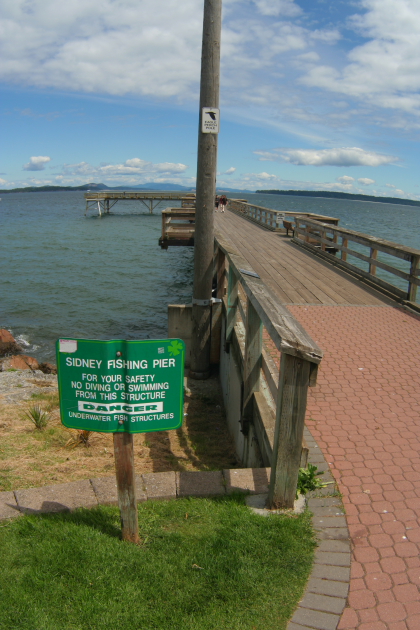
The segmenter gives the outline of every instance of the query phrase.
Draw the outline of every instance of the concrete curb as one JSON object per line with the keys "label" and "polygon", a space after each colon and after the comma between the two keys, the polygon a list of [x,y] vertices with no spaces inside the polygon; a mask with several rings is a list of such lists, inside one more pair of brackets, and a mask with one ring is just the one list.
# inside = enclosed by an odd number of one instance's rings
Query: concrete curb
{"label": "concrete curb", "polygon": [[[304,595],[287,627],[287,630],[336,630],[347,601],[350,578],[351,548],[349,532],[342,502],[339,496],[331,496],[336,488],[335,483],[308,496],[308,507],[313,513],[312,521],[320,543],[316,552],[314,564]],[[325,471],[322,477],[322,481],[334,481],[322,452],[316,443],[309,430],[305,427],[304,436],[309,448],[308,462],[317,466],[318,470]]]}
{"label": "concrete curb", "polygon": [[[286,630],[336,630],[346,603],[349,588],[351,549],[347,525],[340,497],[331,496],[335,485],[322,489],[313,496],[308,496],[308,507],[313,513],[313,525],[318,534],[320,544],[317,550],[314,565],[305,593]],[[177,472],[145,473],[136,477],[137,501],[172,499],[190,496],[201,497],[226,495],[236,491],[257,494],[267,494],[271,468],[246,468],[204,472]],[[0,493],[0,520],[9,519],[26,514],[36,514],[69,511],[82,507],[90,508],[100,505],[117,505],[117,491],[115,477],[106,477],[62,484]],[[309,448],[309,461],[325,472],[323,480],[334,481],[324,457],[309,431],[305,427],[305,438]]]}

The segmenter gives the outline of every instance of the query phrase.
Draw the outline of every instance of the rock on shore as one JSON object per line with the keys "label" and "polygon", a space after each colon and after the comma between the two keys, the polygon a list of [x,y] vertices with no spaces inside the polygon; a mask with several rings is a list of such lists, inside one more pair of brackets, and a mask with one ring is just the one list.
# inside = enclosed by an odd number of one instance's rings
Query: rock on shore
{"label": "rock on shore", "polygon": [[0,329],[0,357],[5,356],[9,354],[14,354],[21,351],[22,349],[8,330],[4,329]]}
{"label": "rock on shore", "polygon": [[33,371],[38,370],[45,374],[57,374],[57,368],[53,364],[45,362],[40,364],[37,359],[20,353],[22,349],[16,341],[10,332],[5,329],[0,329],[0,357],[5,357],[0,360],[0,371],[27,370]]}

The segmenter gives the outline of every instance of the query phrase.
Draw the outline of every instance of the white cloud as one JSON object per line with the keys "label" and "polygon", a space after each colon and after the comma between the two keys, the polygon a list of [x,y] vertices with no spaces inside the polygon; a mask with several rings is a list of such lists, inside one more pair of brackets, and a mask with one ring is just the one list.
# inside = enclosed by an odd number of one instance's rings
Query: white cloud
{"label": "white cloud", "polygon": [[363,185],[370,185],[375,183],[375,180],[368,178],[358,178],[358,182]]}
{"label": "white cloud", "polygon": [[340,182],[346,184],[354,182],[356,180],[352,177],[348,176],[344,176],[336,178],[338,182]]}
{"label": "white cloud", "polygon": [[304,53],[302,54],[297,57],[298,60],[305,62],[314,63],[320,59],[319,55],[314,51],[310,51],[312,52]]}
{"label": "white cloud", "polygon": [[279,178],[275,175],[266,173],[267,172],[260,172],[262,173],[254,174],[254,178],[258,180],[266,181],[269,180],[274,180]]}
{"label": "white cloud", "polygon": [[317,150],[311,149],[277,149],[272,152],[255,151],[261,160],[280,161],[298,165],[325,166],[338,166],[342,167],[357,166],[378,166],[395,162],[398,158],[393,156],[385,155],[355,147],[349,148],[344,147],[342,148]]}
{"label": "white cloud", "polygon": [[341,37],[340,33],[338,29],[334,29],[318,30],[311,32],[310,37],[314,40],[321,41],[325,43],[332,44],[336,43]]}
{"label": "white cloud", "polygon": [[256,5],[258,10],[262,15],[271,16],[287,16],[287,17],[300,15],[302,11],[300,7],[294,3],[294,0],[253,0],[254,4]]}
{"label": "white cloud", "polygon": [[420,114],[420,96],[418,92],[420,88],[420,3],[416,0],[360,0],[359,4],[366,12],[355,15],[349,22],[348,26],[360,32],[369,41],[352,49],[348,54],[348,62],[342,70],[336,66],[323,64],[310,70],[301,80],[305,85],[330,90],[364,100],[378,107],[399,109],[409,112]]}
{"label": "white cloud", "polygon": [[1,186],[8,184],[7,180],[5,180],[1,178],[0,179],[0,185],[3,185]]}
{"label": "white cloud", "polygon": [[[163,178],[183,174],[188,168],[188,166],[180,163],[154,163],[138,158],[127,159],[123,164],[108,164],[97,166],[92,165],[86,162],[82,162],[77,164],[64,164],[61,177],[87,177],[91,181],[95,179],[102,181],[130,181],[131,183],[147,181],[152,178],[156,181],[156,177]],[[128,180],[126,176],[130,176]]]}
{"label": "white cloud", "polygon": [[116,2],[112,0],[67,0],[63,5],[54,0],[15,0],[3,4],[0,31],[2,42],[0,79],[12,83],[96,93],[121,94],[133,93],[166,97],[188,91],[192,81],[197,83],[199,77],[202,22],[202,7],[199,0],[185,0],[181,3],[171,0],[127,0]]}
{"label": "white cloud", "polygon": [[229,175],[233,174],[236,170],[236,168],[235,167],[231,167],[223,174]]}
{"label": "white cloud", "polygon": [[47,156],[39,156],[37,157],[31,157],[29,162],[23,166],[23,170],[30,171],[40,171],[45,169],[45,165],[52,160],[51,159],[51,158]]}
{"label": "white cloud", "polygon": [[[12,84],[120,96],[130,94],[166,99],[176,98],[185,102],[197,96],[199,83],[203,10],[202,0],[141,0],[66,0],[64,7],[55,0],[15,0],[3,2],[0,30],[2,45],[0,49],[0,80]],[[333,43],[340,35],[332,28],[312,30],[299,18],[303,11],[294,0],[252,0],[252,2],[228,2],[223,21],[222,46],[222,69],[225,101],[236,102],[240,93],[242,105],[251,97],[255,85],[278,86],[279,68],[288,61],[283,55],[296,51],[310,53],[314,62],[316,53],[311,50],[318,43]],[[263,99],[265,104],[273,102],[273,92],[268,89]]]}

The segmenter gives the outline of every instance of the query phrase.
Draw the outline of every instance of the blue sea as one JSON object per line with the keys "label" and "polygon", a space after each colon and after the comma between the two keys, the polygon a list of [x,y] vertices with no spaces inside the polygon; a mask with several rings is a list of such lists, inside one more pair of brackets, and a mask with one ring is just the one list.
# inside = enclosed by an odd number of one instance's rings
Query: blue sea
{"label": "blue sea", "polygon": [[[151,216],[140,202],[124,201],[116,204],[109,215],[99,218],[92,210],[85,218],[85,200],[82,192],[2,193],[0,204],[0,259],[1,279],[0,328],[9,328],[27,352],[42,360],[55,361],[55,339],[62,337],[110,339],[130,339],[163,338],[167,336],[167,304],[172,303],[186,303],[191,301],[193,272],[193,248],[181,247],[161,250],[158,245],[161,227],[161,210],[169,205],[176,207],[180,202],[164,200]],[[341,226],[420,249],[420,208],[398,205],[313,198],[240,193],[230,196],[246,198],[255,205],[294,212],[315,212],[339,218]]]}

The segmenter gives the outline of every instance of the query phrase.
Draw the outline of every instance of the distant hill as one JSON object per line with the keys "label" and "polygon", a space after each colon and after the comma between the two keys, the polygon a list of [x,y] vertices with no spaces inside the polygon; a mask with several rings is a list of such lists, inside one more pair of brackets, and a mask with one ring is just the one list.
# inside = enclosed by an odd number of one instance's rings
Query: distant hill
{"label": "distant hill", "polygon": [[[100,191],[105,190],[126,191],[133,190],[156,191],[176,191],[195,192],[195,187],[186,187],[181,185],[166,183],[158,183],[150,182],[145,184],[130,187],[124,186],[110,187],[102,183],[91,183],[79,186],[53,186],[49,185],[36,187],[29,187],[9,189],[1,189],[0,193],[33,192],[49,192],[72,191]],[[250,193],[254,191],[227,188],[221,188],[217,187],[217,192],[225,192]]]}
{"label": "distant hill", "polygon": [[110,187],[102,183],[91,183],[79,186],[53,186],[49,185],[36,187],[29,187],[9,189],[4,189],[0,190],[1,193],[28,192],[49,192],[72,191],[87,191],[116,190],[163,190],[176,191],[176,190],[189,192],[195,190],[194,188],[186,187],[174,184],[156,183],[149,183],[139,186],[134,186],[128,187],[126,186]]}
{"label": "distant hill", "polygon": [[353,194],[341,192],[323,191],[311,191],[303,190],[305,191],[293,190],[256,190],[257,193],[293,196],[300,196],[324,198],[332,198],[381,203],[416,206],[420,206],[420,201],[389,197],[381,197],[359,194]]}

